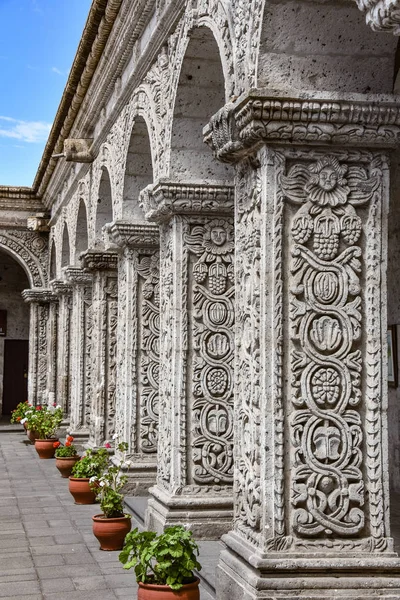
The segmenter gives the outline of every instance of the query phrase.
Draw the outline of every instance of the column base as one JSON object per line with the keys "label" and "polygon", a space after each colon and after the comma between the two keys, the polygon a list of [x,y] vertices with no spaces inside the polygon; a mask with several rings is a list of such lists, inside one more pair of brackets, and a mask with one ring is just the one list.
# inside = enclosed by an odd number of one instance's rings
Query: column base
{"label": "column base", "polygon": [[195,539],[217,540],[232,527],[233,511],[233,501],[232,496],[213,496],[211,492],[206,495],[172,495],[156,486],[150,490],[150,495],[145,520],[145,528],[160,533],[168,526],[183,525],[192,531]]}
{"label": "column base", "polygon": [[70,426],[71,427],[67,428],[67,433],[73,437],[74,439],[75,444],[85,445],[89,438],[89,430],[83,429],[76,429]]}
{"label": "column base", "polygon": [[290,559],[288,552],[277,559],[277,553],[272,553],[270,558],[260,554],[251,546],[231,532],[222,539],[227,546],[222,550],[216,572],[217,592],[217,600],[343,600],[360,600],[376,598],[387,600],[400,600],[400,561],[395,553],[355,553],[347,557],[345,552],[341,557],[330,558],[328,554],[317,553],[308,557],[296,555]]}
{"label": "column base", "polygon": [[[128,477],[128,481],[124,487],[124,494],[128,496],[148,496],[150,487],[155,486],[157,470],[157,463],[149,462],[141,462],[133,458],[134,465],[128,469],[123,469],[123,474]],[[114,464],[119,464],[120,457],[114,455],[112,459],[111,459]]]}

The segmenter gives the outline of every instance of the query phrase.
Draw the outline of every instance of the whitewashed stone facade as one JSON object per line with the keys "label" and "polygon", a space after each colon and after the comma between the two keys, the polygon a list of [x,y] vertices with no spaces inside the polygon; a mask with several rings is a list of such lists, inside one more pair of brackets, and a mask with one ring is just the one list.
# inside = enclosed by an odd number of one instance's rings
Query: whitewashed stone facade
{"label": "whitewashed stone facade", "polygon": [[[400,491],[399,391],[387,389],[386,325],[400,323],[398,294],[399,212],[396,206],[399,184],[400,109],[397,52],[400,14],[397,0],[138,0],[94,0],[84,34],[32,191],[0,189],[0,246],[24,266],[31,286],[23,295],[31,307],[29,395],[33,402],[58,400],[65,408],[72,432],[93,448],[113,439],[128,442],[131,463],[129,488],[134,493],[150,492],[147,525],[158,529],[182,521],[199,537],[215,539],[224,534],[217,579],[219,600],[258,600],[400,598],[400,561],[394,551],[389,522],[389,485]],[[25,231],[23,221],[37,212],[37,229],[48,216],[49,233]],[[17,196],[17,225],[8,219]]]}

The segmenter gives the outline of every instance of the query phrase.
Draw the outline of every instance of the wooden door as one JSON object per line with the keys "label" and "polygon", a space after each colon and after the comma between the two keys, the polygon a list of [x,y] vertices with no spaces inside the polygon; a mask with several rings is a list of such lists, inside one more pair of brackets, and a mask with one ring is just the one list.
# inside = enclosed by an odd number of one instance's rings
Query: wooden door
{"label": "wooden door", "polygon": [[23,402],[27,400],[28,387],[28,354],[29,344],[28,340],[5,340],[4,345],[4,364],[3,387],[3,404],[2,415],[9,415],[19,402]]}

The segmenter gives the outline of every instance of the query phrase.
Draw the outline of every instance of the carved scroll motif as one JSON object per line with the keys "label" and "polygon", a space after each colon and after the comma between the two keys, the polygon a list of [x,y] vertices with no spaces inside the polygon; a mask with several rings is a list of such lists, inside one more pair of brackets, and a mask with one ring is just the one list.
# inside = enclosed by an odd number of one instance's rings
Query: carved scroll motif
{"label": "carved scroll motif", "polygon": [[192,441],[193,479],[196,484],[232,484],[233,474],[233,363],[234,344],[233,335],[234,307],[233,264],[232,260],[234,247],[232,222],[227,219],[213,219],[202,225],[192,225],[188,234],[183,237],[189,249],[197,258],[193,265],[193,318],[192,323],[193,351],[193,386],[192,391],[194,399],[192,408],[193,436]]}
{"label": "carved scroll motif", "polygon": [[147,454],[157,453],[159,405],[159,346],[160,326],[159,321],[160,317],[159,298],[159,252],[149,256],[142,257],[137,266],[137,271],[144,281],[141,288],[143,299],[141,309],[141,339],[140,378],[140,423],[139,450]]}
{"label": "carved scroll motif", "polygon": [[116,374],[117,362],[116,358],[117,346],[118,301],[118,283],[117,279],[111,277],[107,279],[105,290],[106,298],[105,302],[106,314],[106,324],[107,330],[105,343],[106,345],[106,368],[107,384],[105,404],[105,409],[106,415],[105,424],[106,430],[105,435],[107,439],[111,438],[115,432],[116,394]]}
{"label": "carved scroll motif", "polygon": [[92,286],[85,286],[83,294],[83,309],[81,315],[82,319],[81,324],[83,335],[80,336],[81,348],[81,354],[84,358],[81,362],[81,381],[83,384],[82,407],[82,425],[90,426],[91,400],[92,380],[92,357],[93,335],[93,318],[92,295]]}
{"label": "carved scroll motif", "polygon": [[290,422],[292,452],[291,481],[292,526],[294,534],[302,538],[358,537],[364,530],[366,521],[362,447],[363,435],[362,415],[364,410],[361,386],[361,375],[363,367],[362,330],[366,326],[360,284],[364,266],[362,246],[363,222],[356,209],[371,203],[380,182],[378,169],[339,162],[335,156],[322,156],[315,164],[295,163],[280,180],[284,196],[297,207],[290,224],[291,250],[291,279],[289,289],[291,400],[293,407]]}

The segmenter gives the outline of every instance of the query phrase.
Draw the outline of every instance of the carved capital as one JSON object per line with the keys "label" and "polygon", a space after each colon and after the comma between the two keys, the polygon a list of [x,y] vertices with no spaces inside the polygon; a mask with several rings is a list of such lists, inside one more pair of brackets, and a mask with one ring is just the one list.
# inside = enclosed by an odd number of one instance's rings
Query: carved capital
{"label": "carved capital", "polygon": [[88,284],[92,282],[92,276],[81,268],[77,267],[67,267],[64,271],[66,280],[72,284],[78,284],[83,285]]}
{"label": "carved capital", "polygon": [[118,269],[118,255],[116,252],[104,251],[89,250],[83,253],[82,253],[80,257],[83,268],[87,271],[114,270]]}
{"label": "carved capital", "polygon": [[355,0],[360,10],[365,13],[367,24],[375,31],[379,31],[391,33],[395,35],[400,35],[400,0]]}
{"label": "carved capital", "polygon": [[54,302],[58,302],[57,296],[53,293],[51,289],[44,289],[36,288],[32,289],[23,290],[22,295],[25,302],[30,303],[37,303],[44,304]]}
{"label": "carved capital", "polygon": [[399,142],[400,136],[400,103],[396,96],[367,95],[355,94],[339,99],[327,94],[306,93],[302,98],[285,97],[278,92],[252,92],[238,101],[236,105],[227,105],[220,110],[203,130],[204,140],[213,150],[219,160],[226,162],[235,162],[252,153],[263,144],[314,145],[342,145],[364,147],[396,148]]}
{"label": "carved capital", "polygon": [[120,247],[123,248],[127,246],[138,248],[146,247],[157,248],[159,245],[159,228],[157,225],[149,223],[133,223],[121,221],[110,223],[108,230],[111,240]]}
{"label": "carved capital", "polygon": [[161,181],[151,189],[148,187],[140,193],[140,203],[149,221],[162,222],[169,220],[174,215],[217,215],[232,214],[234,205],[234,187],[229,185],[213,185],[178,182]]}
{"label": "carved capital", "polygon": [[53,293],[57,296],[70,295],[72,292],[72,284],[65,281],[59,280],[54,280],[50,282],[50,287]]}

